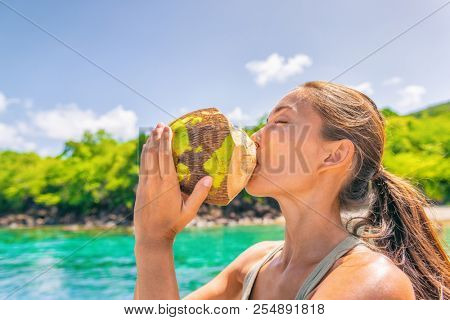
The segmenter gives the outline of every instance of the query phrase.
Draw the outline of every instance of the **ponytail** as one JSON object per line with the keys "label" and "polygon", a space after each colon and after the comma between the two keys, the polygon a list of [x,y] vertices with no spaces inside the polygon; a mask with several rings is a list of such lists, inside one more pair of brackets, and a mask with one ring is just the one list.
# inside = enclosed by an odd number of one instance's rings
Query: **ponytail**
{"label": "ponytail", "polygon": [[[390,258],[410,279],[413,285],[417,299],[450,299],[450,264],[449,259],[430,220],[425,213],[424,207],[428,205],[426,198],[409,183],[384,170],[381,166],[386,139],[384,118],[373,101],[363,93],[343,85],[321,81],[303,83],[297,91],[297,97],[307,99],[319,114],[323,122],[321,132],[324,139],[334,141],[344,139],[352,141],[355,147],[354,168],[339,194],[339,201],[342,209],[352,209],[365,204],[370,199],[368,217],[352,217],[346,222],[346,227],[353,235],[363,238],[369,246]],[[348,226],[354,220],[358,221],[352,227]]]}
{"label": "ponytail", "polygon": [[[376,248],[391,259],[400,269],[408,275],[413,285],[415,293],[417,299],[449,299],[450,295],[449,283],[450,275],[450,262],[430,219],[423,208],[429,204],[423,194],[409,183],[381,168],[371,180],[372,188],[374,197],[369,208],[369,213],[367,218],[369,222],[369,232],[359,235],[363,238],[371,239]],[[361,221],[354,226],[353,234],[362,226],[367,224]]]}

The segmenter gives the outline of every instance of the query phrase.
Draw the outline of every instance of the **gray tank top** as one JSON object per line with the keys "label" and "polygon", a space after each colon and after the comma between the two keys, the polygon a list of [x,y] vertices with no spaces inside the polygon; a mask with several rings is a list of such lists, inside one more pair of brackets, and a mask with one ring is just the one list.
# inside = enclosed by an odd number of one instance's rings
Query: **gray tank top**
{"label": "gray tank top", "polygon": [[[295,300],[306,300],[306,298],[314,289],[337,260],[338,259],[358,244],[365,244],[365,242],[352,235],[350,235],[343,240],[330,252],[323,258],[308,276],[299,290],[296,295]],[[279,251],[283,248],[284,242],[268,253],[257,263],[252,267],[245,277],[243,284],[243,291],[241,300],[248,300],[257,275],[260,268],[268,261]]]}

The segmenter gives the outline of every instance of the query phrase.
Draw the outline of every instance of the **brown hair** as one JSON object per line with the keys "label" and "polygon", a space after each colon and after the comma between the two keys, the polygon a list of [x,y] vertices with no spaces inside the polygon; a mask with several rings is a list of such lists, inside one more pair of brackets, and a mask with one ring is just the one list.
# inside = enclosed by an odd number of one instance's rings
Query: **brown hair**
{"label": "brown hair", "polygon": [[297,89],[309,100],[321,116],[323,122],[322,135],[329,140],[350,139],[355,147],[354,169],[352,176],[340,192],[339,199],[342,208],[349,209],[369,203],[369,211],[367,217],[354,217],[347,221],[346,229],[353,219],[358,219],[350,231],[353,235],[358,236],[369,242],[372,247],[389,257],[411,279],[417,299],[448,299],[450,295],[449,283],[450,273],[450,261],[430,220],[423,209],[428,203],[424,195],[408,182],[386,171],[381,164],[385,141],[385,121],[372,100],[363,93],[339,84],[321,81],[306,82]]}

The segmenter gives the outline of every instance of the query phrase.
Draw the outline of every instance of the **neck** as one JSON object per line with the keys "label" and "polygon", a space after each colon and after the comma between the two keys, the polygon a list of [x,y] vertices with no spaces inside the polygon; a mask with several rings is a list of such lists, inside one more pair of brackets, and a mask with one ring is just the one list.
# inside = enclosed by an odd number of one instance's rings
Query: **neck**
{"label": "neck", "polygon": [[[316,264],[340,242],[349,235],[341,221],[339,205],[337,201],[328,201],[323,196],[319,198],[312,195],[289,195],[289,196],[278,199],[282,214],[285,218],[285,239],[283,249],[280,258],[280,266],[283,270],[292,265],[310,266]],[[327,194],[327,199],[333,199],[332,194]],[[322,195],[327,193],[319,193]]]}

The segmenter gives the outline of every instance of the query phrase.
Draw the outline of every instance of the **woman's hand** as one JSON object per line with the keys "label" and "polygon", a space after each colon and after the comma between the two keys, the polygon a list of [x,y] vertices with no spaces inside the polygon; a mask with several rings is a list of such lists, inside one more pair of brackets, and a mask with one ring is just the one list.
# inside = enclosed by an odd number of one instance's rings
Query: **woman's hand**
{"label": "woman's hand", "polygon": [[200,206],[206,198],[212,183],[212,178],[208,176],[201,179],[196,185],[192,194],[188,196],[180,191],[180,187],[172,154],[172,131],[170,127],[160,123],[152,131],[142,150],[138,184],[134,212],[134,220],[136,244],[143,245],[168,241],[173,241],[177,233],[181,231],[196,215]]}

